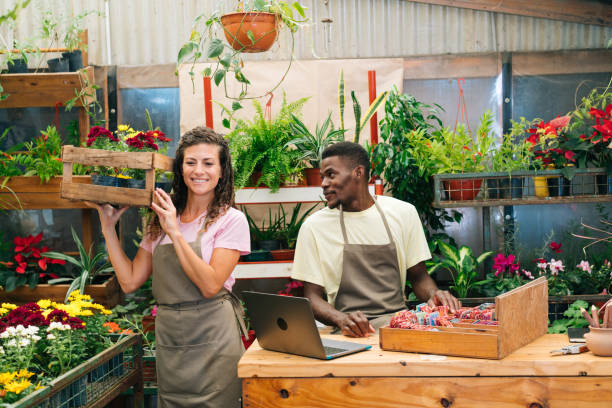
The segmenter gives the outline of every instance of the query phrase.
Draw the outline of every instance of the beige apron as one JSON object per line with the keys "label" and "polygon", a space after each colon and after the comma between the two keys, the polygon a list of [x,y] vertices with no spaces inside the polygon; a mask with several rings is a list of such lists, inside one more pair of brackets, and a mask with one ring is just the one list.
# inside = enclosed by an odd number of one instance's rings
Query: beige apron
{"label": "beige apron", "polygon": [[[198,408],[241,407],[241,383],[237,375],[237,363],[244,351],[240,337],[238,320],[243,327],[241,303],[236,297],[223,288],[213,298],[204,298],[198,288],[185,274],[172,244],[158,245],[153,254],[153,294],[159,306],[157,312],[155,329],[156,341],[156,364],[158,379],[158,407],[163,408]],[[201,233],[195,241],[189,244],[201,258]]]}
{"label": "beige apron", "polygon": [[342,208],[340,208],[340,221],[344,242],[342,272],[341,279],[335,302],[335,308],[341,312],[348,313],[359,311],[365,314],[375,329],[388,325],[392,315],[396,312],[406,308],[402,288],[396,247],[386,218],[375,198],[374,200],[376,208],[380,214],[389,238],[390,243],[381,245],[359,244],[352,244],[348,242]]}

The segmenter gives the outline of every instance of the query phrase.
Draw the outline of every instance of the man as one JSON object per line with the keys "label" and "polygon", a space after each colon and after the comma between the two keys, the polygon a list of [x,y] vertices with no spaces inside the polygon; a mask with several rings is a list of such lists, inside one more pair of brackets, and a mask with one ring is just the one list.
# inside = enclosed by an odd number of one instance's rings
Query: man
{"label": "man", "polygon": [[424,261],[431,257],[420,220],[414,206],[391,197],[381,196],[375,200],[368,191],[368,185],[370,164],[366,150],[357,143],[343,142],[332,145],[323,151],[321,164],[322,188],[328,206],[315,213],[305,221],[299,232],[292,273],[293,278],[304,282],[304,292],[311,302],[316,319],[326,324],[338,327],[344,335],[352,337],[363,337],[388,324],[393,313],[405,308],[404,290],[406,279],[410,281],[416,296],[432,305],[448,305],[452,312],[460,306],[460,302],[446,291],[441,291],[427,273]]}

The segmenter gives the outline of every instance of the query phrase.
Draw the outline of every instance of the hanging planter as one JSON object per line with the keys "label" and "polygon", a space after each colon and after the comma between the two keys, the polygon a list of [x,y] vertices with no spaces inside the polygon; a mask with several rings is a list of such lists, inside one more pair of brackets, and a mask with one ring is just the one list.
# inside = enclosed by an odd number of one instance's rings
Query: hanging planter
{"label": "hanging planter", "polygon": [[476,196],[480,190],[482,183],[483,179],[459,179],[455,180],[444,180],[444,187],[445,191],[449,194],[451,200],[455,201],[464,200],[473,200]]}
{"label": "hanging planter", "polygon": [[249,53],[255,53],[264,52],[270,49],[276,40],[277,36],[277,29],[280,19],[278,15],[274,13],[260,12],[238,12],[224,15],[220,19],[224,30],[225,38],[234,50]]}

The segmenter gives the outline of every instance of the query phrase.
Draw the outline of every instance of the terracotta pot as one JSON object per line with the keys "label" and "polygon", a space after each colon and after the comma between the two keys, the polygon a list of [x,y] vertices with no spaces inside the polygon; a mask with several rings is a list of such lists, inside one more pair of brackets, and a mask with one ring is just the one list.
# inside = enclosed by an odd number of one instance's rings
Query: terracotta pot
{"label": "terracotta pot", "polygon": [[265,188],[269,188],[270,187],[265,184],[257,184],[262,175],[262,172],[260,171],[255,171],[251,174],[250,179],[251,185],[254,186]]}
{"label": "terracotta pot", "polygon": [[155,330],[155,316],[143,316],[142,319],[142,329],[143,333],[154,332]]}
{"label": "terracotta pot", "polygon": [[590,332],[585,334],[586,344],[589,349],[593,354],[601,356],[612,356],[612,328],[599,328],[589,327]]}
{"label": "terracotta pot", "polygon": [[[251,12],[243,13],[239,12],[225,15],[221,17],[221,22],[224,28],[225,37],[230,45],[236,50],[248,53],[255,53],[267,51],[275,42],[277,35],[277,27],[278,17],[275,13],[257,12]],[[250,30],[253,36],[253,42],[247,34]]]}
{"label": "terracotta pot", "polygon": [[270,252],[274,261],[286,261],[293,260],[295,251],[294,249],[277,249],[279,250],[274,250],[270,251]]}
{"label": "terracotta pot", "polygon": [[312,186],[321,186],[322,181],[320,172],[320,168],[307,168],[304,170],[306,179],[307,185]]}
{"label": "terracotta pot", "polygon": [[473,200],[479,192],[482,183],[482,179],[460,179],[456,180],[444,180],[444,186],[445,190],[449,193],[450,199],[454,201],[465,200]]}

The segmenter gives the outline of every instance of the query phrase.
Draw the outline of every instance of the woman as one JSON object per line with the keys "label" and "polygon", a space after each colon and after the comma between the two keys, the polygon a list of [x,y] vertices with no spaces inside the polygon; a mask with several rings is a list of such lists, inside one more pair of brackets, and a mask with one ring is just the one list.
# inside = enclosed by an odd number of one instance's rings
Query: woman
{"label": "woman", "polygon": [[240,338],[238,321],[242,324],[240,302],[230,293],[234,280],[231,274],[241,254],[248,253],[250,247],[249,228],[244,214],[234,208],[233,172],[228,144],[222,136],[207,128],[197,127],[184,134],[179,143],[174,164],[173,196],[169,196],[162,189],[155,189],[152,207],[155,214],[134,260],[130,261],[121,248],[115,229],[116,222],[128,207],[117,209],[107,204],[103,206],[91,203],[98,211],[111,262],[123,291],[127,293],[135,291],[153,274],[153,294],[159,305],[156,320],[156,358],[158,378],[159,407],[240,407],[241,386],[237,374],[237,362],[244,351]]}

